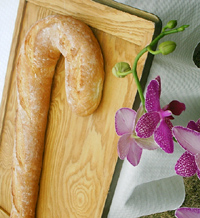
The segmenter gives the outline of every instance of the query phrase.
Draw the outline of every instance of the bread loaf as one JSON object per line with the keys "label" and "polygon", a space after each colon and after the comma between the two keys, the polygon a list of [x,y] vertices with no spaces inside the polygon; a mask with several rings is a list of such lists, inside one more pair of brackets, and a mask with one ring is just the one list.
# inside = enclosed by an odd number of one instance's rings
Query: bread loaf
{"label": "bread loaf", "polygon": [[58,60],[61,54],[65,57],[65,83],[67,100],[73,110],[77,115],[84,116],[90,115],[95,111],[99,104],[101,99],[104,78],[103,59],[99,45],[90,28],[84,23],[73,18],[59,15],[53,15],[42,19],[32,26],[26,35],[19,54],[17,65],[17,97],[18,101],[16,123],[16,134],[13,155],[12,182],[12,205],[11,218],[31,218],[35,217],[35,212],[38,195],[40,174],[42,166],[42,159],[44,147],[44,142],[50,99],[51,87],[55,69]]}

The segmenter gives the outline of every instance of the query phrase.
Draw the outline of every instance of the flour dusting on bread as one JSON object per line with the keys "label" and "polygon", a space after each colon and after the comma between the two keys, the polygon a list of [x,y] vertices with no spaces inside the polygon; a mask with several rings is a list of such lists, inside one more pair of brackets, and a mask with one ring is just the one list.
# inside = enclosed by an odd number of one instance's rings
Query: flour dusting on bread
{"label": "flour dusting on bread", "polygon": [[12,187],[12,205],[11,218],[34,218],[38,195],[40,175],[41,171],[48,112],[49,108],[52,82],[57,62],[60,56],[63,55],[65,59],[65,81],[67,100],[73,112],[81,116],[86,116],[92,114],[97,108],[101,100],[103,87],[104,75],[103,57],[99,45],[90,28],[82,22],[73,18],[59,15],[54,15],[44,18],[33,25],[27,33],[23,42],[19,55],[17,65],[17,101],[16,134],[13,152]]}

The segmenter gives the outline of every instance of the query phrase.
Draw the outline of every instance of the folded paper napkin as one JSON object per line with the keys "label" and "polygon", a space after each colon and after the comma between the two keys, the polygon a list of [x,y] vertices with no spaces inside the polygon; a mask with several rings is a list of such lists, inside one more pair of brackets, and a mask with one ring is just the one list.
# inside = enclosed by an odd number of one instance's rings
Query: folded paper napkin
{"label": "folded paper napkin", "polygon": [[[186,126],[189,120],[197,120],[200,116],[199,112],[200,106],[200,91],[199,87],[200,75],[200,69],[196,67],[193,61],[193,53],[195,48],[200,41],[199,34],[200,6],[200,2],[195,0],[187,1],[175,1],[167,0],[163,1],[145,0],[117,0],[118,2],[126,4],[157,15],[161,20],[164,26],[170,20],[178,20],[178,26],[186,24],[191,25],[184,32],[165,36],[159,43],[167,40],[171,40],[177,42],[177,48],[173,53],[166,56],[160,55],[155,56],[148,80],[154,79],[157,75],[161,75],[161,84],[162,88],[161,95],[161,107],[167,104],[172,100],[178,100],[186,104],[186,111],[182,113],[179,117],[176,117],[173,124]],[[177,144],[175,144],[175,150],[173,154],[168,154],[159,149],[154,151],[143,150],[141,161],[137,167],[133,167],[125,159],[113,198],[108,217],[111,218],[133,218],[165,211],[169,210],[173,210],[181,206],[185,197],[185,190],[182,177],[176,175],[174,169],[174,165],[183,152],[182,148]]]}
{"label": "folded paper napkin", "polygon": [[181,205],[185,196],[183,180],[180,176],[175,175],[173,166],[176,161],[176,154],[170,155],[166,155],[163,151],[159,150],[153,151],[149,151],[145,150],[142,155],[142,158],[140,163],[137,167],[133,167],[128,161],[124,161],[123,167],[120,175],[112,204],[110,210],[108,218],[128,218],[137,217],[141,216],[173,209]]}
{"label": "folded paper napkin", "polygon": [[0,27],[0,64],[1,68],[0,75],[0,104],[1,102],[2,96],[5,79],[7,69],[7,65],[9,57],[11,45],[15,23],[16,18],[17,14],[18,4],[19,6],[19,0],[8,0],[4,1],[0,1]]}

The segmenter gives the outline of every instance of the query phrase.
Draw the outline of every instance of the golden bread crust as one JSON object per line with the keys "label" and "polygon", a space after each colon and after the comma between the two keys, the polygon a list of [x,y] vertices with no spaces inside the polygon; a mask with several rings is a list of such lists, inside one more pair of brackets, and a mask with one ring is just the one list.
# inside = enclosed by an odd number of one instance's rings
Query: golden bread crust
{"label": "golden bread crust", "polygon": [[73,110],[77,115],[84,116],[89,115],[95,111],[99,104],[101,99],[104,78],[103,59],[99,45],[90,28],[84,23],[73,18],[59,15],[53,15],[45,18],[39,21],[31,27],[26,36],[20,50],[17,65],[17,94],[18,104],[16,122],[16,133],[13,157],[12,184],[12,205],[11,218],[31,218],[35,217],[35,211],[38,195],[40,174],[42,166],[42,159],[44,147],[44,142],[50,99],[51,87],[55,69],[58,60],[61,53],[65,59],[65,83],[67,100]]}

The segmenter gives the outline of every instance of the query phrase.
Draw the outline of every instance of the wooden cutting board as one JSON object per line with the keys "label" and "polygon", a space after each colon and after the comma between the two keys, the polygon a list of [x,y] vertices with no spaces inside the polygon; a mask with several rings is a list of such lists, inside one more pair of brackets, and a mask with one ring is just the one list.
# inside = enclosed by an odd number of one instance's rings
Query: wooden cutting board
{"label": "wooden cutting board", "polygon": [[[79,0],[21,0],[19,8],[7,72],[2,102],[0,110],[0,129],[1,133],[0,156],[0,217],[8,218],[11,210],[11,182],[12,152],[14,140],[15,128],[16,102],[16,90],[15,67],[19,49],[25,34],[32,24],[41,18],[51,14],[59,14],[70,15],[83,21],[91,27],[100,44],[104,58],[105,64],[105,80],[101,104],[95,113],[87,117],[79,117],[72,113],[67,103],[66,99],[64,83],[64,62],[62,56],[58,62],[53,83],[47,130],[42,172],[41,176],[39,197],[37,207],[37,218],[97,218],[101,217],[117,161],[117,145],[118,137],[115,132],[114,123],[115,112],[122,107],[132,107],[136,93],[136,87],[131,75],[122,79],[115,78],[111,71],[113,66],[120,61],[124,61],[128,62],[132,65],[134,59],[138,52],[150,42],[155,32],[155,28],[159,21],[157,17],[153,15],[109,0],[105,1]],[[138,66],[138,73],[139,77],[148,73],[148,68],[145,64],[147,57],[145,54],[140,60]]]}

